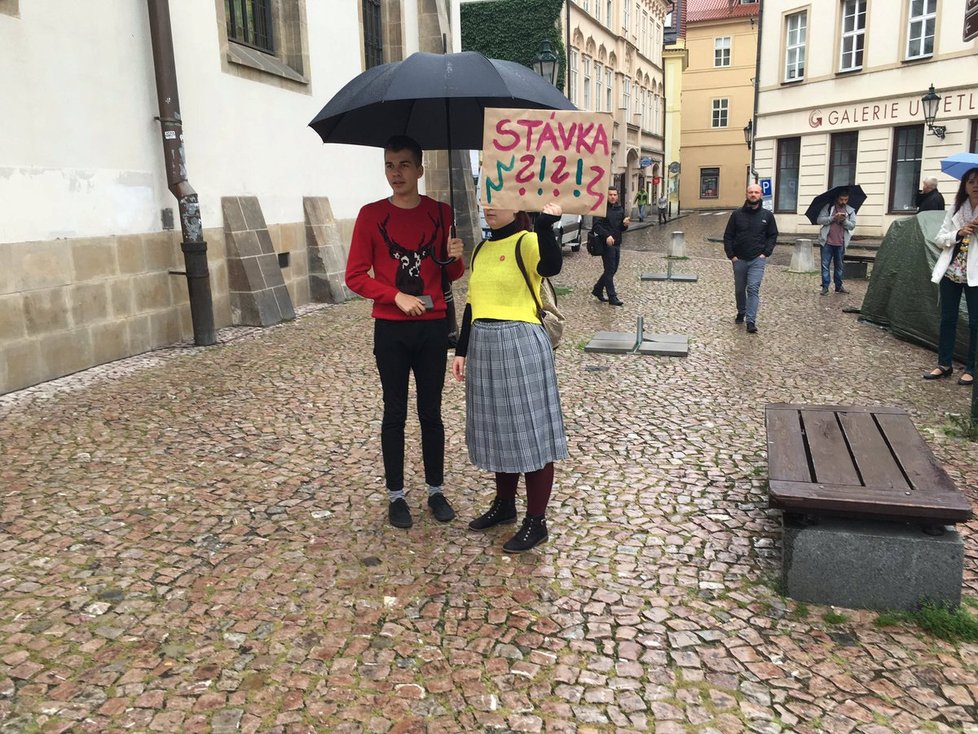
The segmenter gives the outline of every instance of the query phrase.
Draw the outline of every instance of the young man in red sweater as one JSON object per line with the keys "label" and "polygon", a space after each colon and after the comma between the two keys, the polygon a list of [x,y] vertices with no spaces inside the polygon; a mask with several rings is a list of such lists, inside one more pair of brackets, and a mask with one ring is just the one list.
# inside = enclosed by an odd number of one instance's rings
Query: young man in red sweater
{"label": "young man in red sweater", "polygon": [[418,194],[418,183],[424,173],[421,147],[410,137],[394,136],[384,148],[385,171],[393,196],[365,205],[359,212],[352,237],[346,272],[346,283],[352,291],[374,302],[374,352],[382,386],[384,409],[381,438],[386,485],[389,497],[389,521],[394,527],[409,528],[413,521],[405,499],[403,470],[409,375],[414,374],[422,439],[422,454],[428,493],[428,506],[437,520],[448,523],[456,514],[443,495],[444,453],[444,428],[441,415],[441,400],[447,363],[448,331],[440,265],[446,254],[455,260],[444,267],[450,280],[456,280],[464,274],[462,239],[447,237],[454,217],[450,206]]}

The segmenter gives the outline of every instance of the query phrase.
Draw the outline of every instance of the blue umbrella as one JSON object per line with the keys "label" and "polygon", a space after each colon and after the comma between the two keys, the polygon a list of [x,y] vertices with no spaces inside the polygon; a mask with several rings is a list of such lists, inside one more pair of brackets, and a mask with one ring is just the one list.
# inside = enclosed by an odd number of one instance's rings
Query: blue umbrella
{"label": "blue umbrella", "polygon": [[961,180],[968,171],[978,167],[978,153],[963,152],[951,155],[941,161],[941,171],[957,179]]}

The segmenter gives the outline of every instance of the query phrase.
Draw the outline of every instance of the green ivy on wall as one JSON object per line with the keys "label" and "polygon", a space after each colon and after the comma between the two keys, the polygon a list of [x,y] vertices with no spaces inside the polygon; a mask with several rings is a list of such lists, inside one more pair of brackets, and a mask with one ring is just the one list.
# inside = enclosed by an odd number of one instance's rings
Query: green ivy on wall
{"label": "green ivy on wall", "polygon": [[557,88],[563,91],[566,61],[566,49],[562,38],[558,20],[565,6],[565,0],[489,0],[482,2],[468,2],[460,4],[462,49],[468,51],[477,51],[490,58],[514,61],[532,68],[542,42],[546,38],[550,39],[552,49],[558,58]]}

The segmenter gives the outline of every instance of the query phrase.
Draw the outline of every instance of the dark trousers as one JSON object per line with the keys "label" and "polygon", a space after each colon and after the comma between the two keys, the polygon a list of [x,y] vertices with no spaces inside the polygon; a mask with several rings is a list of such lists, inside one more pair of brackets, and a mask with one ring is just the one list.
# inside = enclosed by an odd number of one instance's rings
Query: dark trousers
{"label": "dark trousers", "polygon": [[606,246],[604,254],[602,256],[603,268],[603,272],[593,289],[594,292],[600,294],[606,291],[609,300],[617,300],[617,295],[614,283],[614,276],[618,269],[620,261],[620,246]]}
{"label": "dark trousers", "polygon": [[978,347],[978,286],[972,287],[952,281],[944,276],[939,283],[940,324],[938,346],[938,364],[944,367],[952,366],[961,296],[963,291],[966,300],[969,322],[969,339],[965,362],[965,372],[975,375],[976,351]]}
{"label": "dark trousers", "polygon": [[444,319],[421,321],[399,321],[376,319],[375,324],[374,351],[383,391],[384,411],[381,432],[381,441],[387,490],[396,491],[404,488],[403,464],[409,381],[409,373],[414,373],[417,396],[417,410],[421,429],[422,453],[426,484],[433,486],[443,485],[445,433],[441,415],[441,402],[445,376],[447,353],[447,325]]}
{"label": "dark trousers", "polygon": [[668,221],[667,208],[658,208],[658,223],[665,223]]}

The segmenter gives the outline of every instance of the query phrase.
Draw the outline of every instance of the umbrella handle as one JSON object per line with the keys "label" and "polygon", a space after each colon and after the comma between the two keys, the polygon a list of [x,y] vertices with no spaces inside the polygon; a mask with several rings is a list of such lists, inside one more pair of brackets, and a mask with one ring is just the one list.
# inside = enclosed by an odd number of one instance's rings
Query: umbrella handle
{"label": "umbrella handle", "polygon": [[457,258],[451,257],[446,260],[441,260],[436,257],[432,256],[433,261],[440,266],[446,266],[451,264],[455,262]]}

